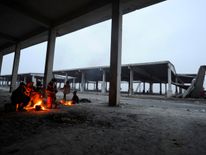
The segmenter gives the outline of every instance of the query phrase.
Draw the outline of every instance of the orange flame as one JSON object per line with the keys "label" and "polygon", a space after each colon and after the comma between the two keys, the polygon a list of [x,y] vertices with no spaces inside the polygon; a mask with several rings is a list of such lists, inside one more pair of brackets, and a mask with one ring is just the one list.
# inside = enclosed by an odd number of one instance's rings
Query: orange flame
{"label": "orange flame", "polygon": [[61,100],[60,99],[60,103],[63,105],[68,106],[72,106],[73,105],[72,102],[74,101],[70,100],[67,101]]}
{"label": "orange flame", "polygon": [[24,109],[28,110],[32,110],[36,109],[36,106],[40,106],[41,111],[42,110],[45,110],[46,108],[44,104],[43,105],[43,100],[41,95],[37,93],[35,94],[31,97],[31,99],[29,103]]}

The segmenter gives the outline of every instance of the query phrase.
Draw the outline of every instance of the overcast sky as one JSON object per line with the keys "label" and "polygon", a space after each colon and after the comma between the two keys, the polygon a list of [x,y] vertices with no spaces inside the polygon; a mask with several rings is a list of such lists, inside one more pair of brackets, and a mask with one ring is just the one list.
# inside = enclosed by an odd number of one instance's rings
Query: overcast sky
{"label": "overcast sky", "polygon": [[[167,0],[167,1],[124,15],[123,19],[122,58],[122,64],[161,61],[165,61],[167,60],[173,63],[176,69],[177,73],[196,73],[200,65],[204,65],[206,60],[206,10],[206,0]],[[54,63],[54,70],[79,68],[80,67],[91,67],[105,65],[109,65],[110,57],[111,27],[111,20],[109,20],[72,33],[61,37],[57,38],[56,43]],[[46,52],[46,47],[47,43],[46,42],[22,50],[21,53],[19,69],[19,73],[40,72],[44,73],[44,68]],[[3,56],[2,75],[7,74],[11,74],[13,62],[14,53]]]}

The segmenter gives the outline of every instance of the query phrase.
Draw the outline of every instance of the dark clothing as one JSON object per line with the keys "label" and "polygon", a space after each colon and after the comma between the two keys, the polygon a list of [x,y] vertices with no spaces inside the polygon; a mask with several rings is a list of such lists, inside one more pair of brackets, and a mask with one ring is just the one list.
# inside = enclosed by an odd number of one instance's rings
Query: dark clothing
{"label": "dark clothing", "polygon": [[17,89],[12,92],[11,99],[12,104],[15,105],[19,104],[18,109],[19,110],[21,111],[29,102],[30,101],[30,97],[25,94],[26,92],[26,90],[25,85],[20,85]]}
{"label": "dark clothing", "polygon": [[79,103],[79,98],[75,93],[72,98],[73,104]]}
{"label": "dark clothing", "polygon": [[57,108],[56,98],[56,94],[58,91],[57,92],[57,87],[55,81],[51,80],[47,86],[47,91],[46,89],[47,95],[47,106],[48,108],[52,108],[52,104],[55,104],[55,108]]}

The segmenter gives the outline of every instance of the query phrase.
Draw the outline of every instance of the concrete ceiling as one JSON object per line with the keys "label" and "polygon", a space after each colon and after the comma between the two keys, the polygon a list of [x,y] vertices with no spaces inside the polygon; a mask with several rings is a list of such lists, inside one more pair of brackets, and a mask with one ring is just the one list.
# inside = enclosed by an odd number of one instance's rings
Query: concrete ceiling
{"label": "concrete ceiling", "polygon": [[[72,1],[66,0],[0,0],[0,52],[6,54],[14,51],[15,44],[20,43],[22,49],[42,42],[47,41],[48,31],[49,29],[54,28],[57,30],[57,36],[61,36],[63,35],[80,29],[109,19],[111,18],[111,4],[112,0],[76,0]],[[121,0],[122,10],[124,14],[142,8],[164,1],[165,0]]]}

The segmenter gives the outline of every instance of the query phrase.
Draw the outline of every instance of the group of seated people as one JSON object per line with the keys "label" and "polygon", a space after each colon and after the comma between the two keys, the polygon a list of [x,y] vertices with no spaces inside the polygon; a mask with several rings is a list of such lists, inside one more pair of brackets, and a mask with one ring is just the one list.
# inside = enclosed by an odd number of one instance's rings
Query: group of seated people
{"label": "group of seated people", "polygon": [[[27,82],[26,84],[23,82],[21,82],[17,89],[16,89],[12,92],[11,99],[12,104],[16,106],[18,111],[24,111],[24,107],[26,107],[30,101],[33,94],[37,92],[41,94],[44,92],[43,89],[42,84],[37,81],[36,87],[34,87],[33,82]],[[54,108],[57,108],[56,95],[57,91],[58,92],[56,84],[56,79],[53,78],[48,84],[46,89],[45,90],[45,94],[47,99],[46,104],[47,108],[52,108],[52,105],[54,105]],[[73,92],[72,103],[74,104],[79,103],[79,98],[77,95],[77,91],[75,91]],[[66,101],[66,96],[64,93],[64,98]],[[67,91],[68,94],[71,91]]]}

